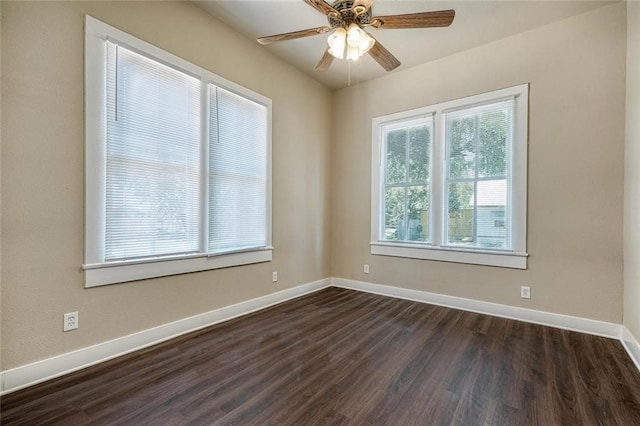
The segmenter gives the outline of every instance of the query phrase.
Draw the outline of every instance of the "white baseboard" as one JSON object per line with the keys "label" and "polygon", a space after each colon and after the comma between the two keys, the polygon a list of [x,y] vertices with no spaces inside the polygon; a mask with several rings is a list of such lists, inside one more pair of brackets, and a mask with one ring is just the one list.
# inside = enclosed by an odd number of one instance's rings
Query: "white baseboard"
{"label": "white baseboard", "polygon": [[620,337],[623,345],[638,369],[640,371],[640,344],[634,337],[627,328],[623,325],[621,328],[621,335]]}
{"label": "white baseboard", "polygon": [[12,369],[0,372],[0,395],[11,392],[64,375],[161,342],[194,331],[289,300],[330,286],[331,279],[327,278],[295,287],[187,318],[95,345]]}
{"label": "white baseboard", "polygon": [[640,372],[640,344],[624,325],[571,316],[475,300],[391,286],[338,278],[332,278],[331,282],[333,286],[387,296],[426,303],[463,310],[527,322],[563,329],[620,340],[623,346]]}
{"label": "white baseboard", "polygon": [[356,290],[387,296],[421,302],[468,311],[543,325],[611,338],[620,339],[620,325],[606,322],[570,316],[487,302],[392,286],[337,278],[332,278],[332,286]]}
{"label": "white baseboard", "polygon": [[391,286],[338,278],[327,278],[194,316],[85,348],[12,369],[0,372],[0,395],[8,393],[67,374],[202,328],[238,317],[331,286],[354,290],[437,305],[500,317],[512,319],[621,340],[623,345],[640,371],[640,345],[625,327],[617,324],[505,305]]}

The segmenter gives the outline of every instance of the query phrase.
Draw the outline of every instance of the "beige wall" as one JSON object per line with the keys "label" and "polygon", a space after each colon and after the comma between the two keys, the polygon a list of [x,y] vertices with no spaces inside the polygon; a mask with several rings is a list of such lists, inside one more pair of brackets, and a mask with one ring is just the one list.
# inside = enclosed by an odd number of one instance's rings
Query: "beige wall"
{"label": "beige wall", "polygon": [[640,119],[640,54],[640,2],[628,1],[627,6],[627,50],[626,129],[625,176],[624,264],[624,324],[634,336],[636,340],[640,342]]}
{"label": "beige wall", "polygon": [[[4,370],[293,286],[331,276],[355,279],[614,322],[622,321],[623,281],[622,245],[623,181],[627,183],[626,210],[625,325],[640,338],[640,269],[632,264],[638,253],[640,190],[636,169],[640,164],[639,126],[627,119],[627,174],[623,177],[625,85],[625,4],[600,9],[462,53],[333,93],[274,57],[256,43],[237,34],[187,2],[1,2],[1,138],[1,263],[0,369]],[[274,107],[273,171],[274,262],[89,289],[82,289],[83,187],[83,13],[91,15],[273,99]],[[531,83],[530,106],[528,270],[524,271],[369,255],[371,117],[527,82]],[[627,99],[628,117],[640,115],[638,94],[638,18],[629,19],[630,54]],[[61,333],[62,313],[77,310],[80,315],[80,330]],[[519,285],[532,285],[532,299],[526,303],[519,298]],[[271,270],[279,270],[279,285],[271,284]],[[371,274],[362,274],[362,263],[371,264]],[[629,3],[629,11],[638,11],[638,3]]]}
{"label": "beige wall", "polygon": [[[332,178],[332,276],[396,286],[619,323],[622,319],[622,229],[625,86],[625,6],[622,2],[426,64],[336,92],[333,99]],[[529,142],[528,239],[529,265],[527,271],[370,255],[370,196],[371,118],[387,114],[528,82],[530,83]],[[519,287],[524,284],[532,286],[532,300],[519,299]],[[371,274],[362,274],[363,263],[370,263]]]}
{"label": "beige wall", "polygon": [[[267,52],[256,43],[236,33],[188,2],[68,2],[2,2],[2,137],[2,265],[2,371],[14,367],[287,288],[330,276],[329,235],[330,91]],[[83,277],[80,268],[83,258],[83,15],[87,13],[194,63],[273,99],[273,240],[275,248],[273,262],[88,289],[83,289]],[[62,334],[62,314],[78,310],[80,330]],[[271,284],[271,270],[279,270],[279,284]]]}

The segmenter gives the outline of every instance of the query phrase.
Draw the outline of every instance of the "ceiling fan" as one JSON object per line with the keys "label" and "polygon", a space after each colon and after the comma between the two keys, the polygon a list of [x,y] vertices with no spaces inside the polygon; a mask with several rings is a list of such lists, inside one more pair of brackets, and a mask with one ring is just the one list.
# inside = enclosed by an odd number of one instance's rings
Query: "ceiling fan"
{"label": "ceiling fan", "polygon": [[446,10],[387,16],[372,16],[371,7],[373,0],[337,0],[331,5],[322,0],[302,0],[307,4],[328,17],[329,26],[320,27],[263,37],[256,39],[259,43],[266,45],[281,41],[312,36],[332,32],[329,36],[328,41],[329,46],[320,60],[313,69],[318,71],[327,70],[335,58],[354,60],[367,53],[387,71],[392,71],[400,65],[400,61],[368,33],[362,29],[370,26],[379,29],[393,29],[446,27],[452,24],[455,14],[455,10]]}

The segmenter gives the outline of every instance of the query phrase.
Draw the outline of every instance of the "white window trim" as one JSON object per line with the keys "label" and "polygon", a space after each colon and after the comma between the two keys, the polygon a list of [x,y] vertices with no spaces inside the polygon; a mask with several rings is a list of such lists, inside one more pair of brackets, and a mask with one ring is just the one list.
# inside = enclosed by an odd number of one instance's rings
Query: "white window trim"
{"label": "white window trim", "polygon": [[[85,243],[85,259],[82,267],[85,272],[85,288],[157,277],[272,261],[272,157],[271,151],[272,125],[272,101],[268,98],[241,86],[100,21],[86,14],[85,19]],[[104,137],[105,121],[105,67],[104,40],[111,38],[159,60],[202,78],[204,93],[208,82],[267,106],[267,137],[266,246],[253,249],[212,254],[204,252],[186,256],[159,257],[133,261],[113,262],[104,262],[104,234],[105,154],[102,143],[95,143]],[[206,186],[203,186],[203,196],[207,196]],[[208,133],[203,127],[203,136]],[[202,251],[206,249],[201,241]]]}
{"label": "white window trim", "polygon": [[[372,169],[371,192],[371,254],[389,256],[482,265],[520,269],[527,269],[526,234],[527,184],[528,114],[528,83],[517,86],[415,109],[372,118]],[[442,245],[443,237],[442,224],[446,206],[444,200],[445,129],[446,111],[490,103],[509,98],[515,99],[514,124],[515,128],[511,162],[513,171],[511,179],[512,195],[512,250],[499,250],[450,247]],[[435,207],[431,213],[432,219],[432,243],[428,244],[386,241],[382,239],[381,209],[382,203],[383,127],[395,122],[407,121],[430,115],[434,117],[431,188],[431,206]]]}
{"label": "white window trim", "polygon": [[85,274],[85,287],[92,287],[172,275],[257,263],[271,261],[273,247],[265,247],[265,248],[244,252],[222,254],[214,256],[198,254],[184,257],[180,259],[172,258],[167,259],[159,258],[151,260],[147,259],[138,261],[98,264],[84,264]]}

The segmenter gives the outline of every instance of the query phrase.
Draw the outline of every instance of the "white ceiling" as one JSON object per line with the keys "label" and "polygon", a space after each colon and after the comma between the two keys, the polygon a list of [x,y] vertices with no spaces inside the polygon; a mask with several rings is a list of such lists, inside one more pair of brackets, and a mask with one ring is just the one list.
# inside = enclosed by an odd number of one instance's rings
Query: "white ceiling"
{"label": "white ceiling", "polygon": [[[374,16],[410,13],[448,9],[455,9],[456,15],[451,27],[445,28],[411,29],[384,29],[366,28],[379,41],[403,63],[396,71],[415,66],[575,15],[618,1],[614,0],[557,0],[549,1],[533,0],[499,1],[491,0],[375,0],[372,10]],[[326,17],[300,0],[195,0],[196,4],[223,22],[252,39],[260,37],[327,25]],[[368,55],[351,64],[343,60],[335,60],[328,71],[317,72],[312,69],[325,51],[327,35],[319,35],[301,39],[286,41],[263,47],[332,89],[348,86],[350,73],[350,83],[355,84],[384,75],[385,71]]]}

